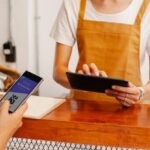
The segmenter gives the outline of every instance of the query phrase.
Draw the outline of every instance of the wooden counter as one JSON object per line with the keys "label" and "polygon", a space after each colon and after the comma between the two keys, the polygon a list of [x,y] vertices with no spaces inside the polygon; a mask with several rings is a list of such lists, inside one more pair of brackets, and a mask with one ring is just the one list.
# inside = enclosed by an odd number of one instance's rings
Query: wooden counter
{"label": "wooden counter", "polygon": [[104,102],[101,101],[97,102],[88,101],[72,100],[67,100],[64,104],[59,107],[40,120],[24,119],[24,124],[22,128],[15,134],[15,137],[37,139],[55,141],[60,141],[77,143],[98,145],[113,146],[141,148],[150,148],[150,105],[146,105],[142,104],[130,108],[126,108],[115,102],[106,101]]}

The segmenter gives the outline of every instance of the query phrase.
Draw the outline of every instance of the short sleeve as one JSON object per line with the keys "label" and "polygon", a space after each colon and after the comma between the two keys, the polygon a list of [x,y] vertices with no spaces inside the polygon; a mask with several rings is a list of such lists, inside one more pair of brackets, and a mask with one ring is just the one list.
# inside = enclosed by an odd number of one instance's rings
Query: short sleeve
{"label": "short sleeve", "polygon": [[72,20],[74,19],[70,17],[70,12],[68,11],[72,10],[68,7],[70,7],[67,0],[64,0],[62,5],[60,9],[57,17],[51,31],[50,36],[51,37],[56,41],[56,42],[61,43],[65,45],[71,46],[71,48],[74,44],[76,40],[75,37],[75,31],[71,25],[72,25]]}

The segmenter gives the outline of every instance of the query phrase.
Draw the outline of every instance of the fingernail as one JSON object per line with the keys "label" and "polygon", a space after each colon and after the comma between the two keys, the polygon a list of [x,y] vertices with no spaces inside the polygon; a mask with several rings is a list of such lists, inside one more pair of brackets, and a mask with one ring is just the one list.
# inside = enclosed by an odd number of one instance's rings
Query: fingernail
{"label": "fingernail", "polygon": [[82,68],[83,67],[87,67],[87,64],[83,64]]}
{"label": "fingernail", "polygon": [[96,76],[99,76],[99,72],[96,72]]}
{"label": "fingernail", "polygon": [[112,86],[112,89],[116,89],[116,86]]}
{"label": "fingernail", "polygon": [[109,93],[109,90],[105,90],[105,93]]}

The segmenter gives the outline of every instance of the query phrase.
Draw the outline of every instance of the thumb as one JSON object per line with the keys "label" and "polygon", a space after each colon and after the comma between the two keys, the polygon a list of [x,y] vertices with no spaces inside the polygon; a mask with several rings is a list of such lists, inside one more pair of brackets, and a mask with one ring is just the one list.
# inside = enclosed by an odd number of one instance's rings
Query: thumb
{"label": "thumb", "polygon": [[28,107],[27,103],[24,103],[24,104],[20,106],[16,112],[14,112],[14,116],[15,115],[18,117],[22,117],[25,112],[26,111]]}
{"label": "thumb", "polygon": [[135,85],[133,83],[129,82],[128,85],[130,87],[135,87]]}
{"label": "thumb", "polygon": [[10,106],[10,102],[8,100],[4,100],[4,101],[1,106],[1,112],[4,113],[8,113],[9,108]]}

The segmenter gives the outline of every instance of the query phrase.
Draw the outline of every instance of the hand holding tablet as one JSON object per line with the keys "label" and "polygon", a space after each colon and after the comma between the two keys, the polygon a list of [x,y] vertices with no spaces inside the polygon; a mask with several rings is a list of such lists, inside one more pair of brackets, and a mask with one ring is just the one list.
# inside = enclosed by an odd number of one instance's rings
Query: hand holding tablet
{"label": "hand holding tablet", "polygon": [[128,87],[128,81],[120,79],[103,77],[94,76],[90,75],[80,74],[70,72],[66,72],[69,82],[72,88],[75,89],[87,91],[97,92],[101,93],[105,93],[105,90],[109,89],[113,89],[112,88],[113,85],[117,85],[125,87]]}

